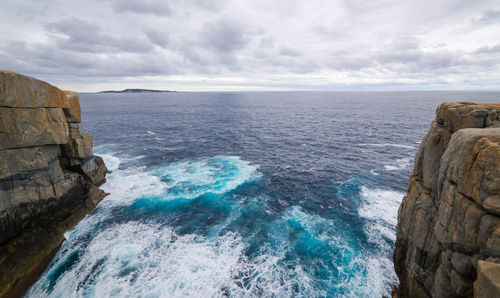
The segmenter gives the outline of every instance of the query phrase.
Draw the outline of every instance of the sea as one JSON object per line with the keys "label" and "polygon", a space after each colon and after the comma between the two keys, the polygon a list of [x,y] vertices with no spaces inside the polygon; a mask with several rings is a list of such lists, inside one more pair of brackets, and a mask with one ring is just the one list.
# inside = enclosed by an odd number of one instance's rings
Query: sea
{"label": "sea", "polygon": [[444,101],[500,102],[500,92],[423,91],[415,92],[186,92],[127,94],[81,93],[80,98],[82,113],[81,130],[91,132],[94,142],[94,154],[102,156],[108,169],[107,181],[101,188],[110,194],[81,222],[65,234],[66,240],[44,273],[28,292],[27,297],[377,297],[390,296],[391,287],[397,284],[392,259],[396,236],[397,210],[406,191],[416,152],[434,117],[437,106]]}

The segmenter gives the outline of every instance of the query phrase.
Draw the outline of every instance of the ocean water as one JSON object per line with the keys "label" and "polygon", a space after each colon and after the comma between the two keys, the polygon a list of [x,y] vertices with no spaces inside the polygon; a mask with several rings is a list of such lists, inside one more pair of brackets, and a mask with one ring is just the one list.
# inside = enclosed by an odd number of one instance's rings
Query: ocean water
{"label": "ocean water", "polygon": [[286,297],[379,297],[389,294],[391,285],[397,282],[392,263],[398,208],[405,191],[419,144],[429,127],[438,104],[444,101],[500,102],[500,92],[258,92],[236,93],[178,93],[156,94],[81,94],[80,101],[83,113],[82,129],[94,136],[95,153],[103,157],[109,170],[104,190],[110,193],[93,212],[64,235],[67,239],[45,272],[27,293],[28,297]]}

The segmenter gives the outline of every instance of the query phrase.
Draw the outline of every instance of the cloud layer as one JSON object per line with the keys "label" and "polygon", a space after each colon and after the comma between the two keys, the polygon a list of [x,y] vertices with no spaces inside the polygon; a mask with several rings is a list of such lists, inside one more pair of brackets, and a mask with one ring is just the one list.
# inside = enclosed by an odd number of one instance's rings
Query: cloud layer
{"label": "cloud layer", "polygon": [[375,1],[347,0],[253,0],[196,0],[176,1],[154,0],[100,0],[78,1],[50,0],[41,1],[21,0],[5,0],[0,11],[0,68],[35,76],[63,87],[83,91],[128,87],[164,88],[182,90],[280,90],[423,89],[500,89],[500,5],[499,1],[429,0],[412,1],[380,0]]}

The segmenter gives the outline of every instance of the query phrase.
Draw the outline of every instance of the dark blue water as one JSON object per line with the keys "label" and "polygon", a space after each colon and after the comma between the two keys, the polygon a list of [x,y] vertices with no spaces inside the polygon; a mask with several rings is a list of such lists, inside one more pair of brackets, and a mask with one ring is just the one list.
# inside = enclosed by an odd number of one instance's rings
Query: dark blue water
{"label": "dark blue water", "polygon": [[442,101],[461,100],[499,103],[500,92],[278,92],[268,93],[247,93],[85,94],[80,99],[83,112],[82,129],[94,135],[95,153],[104,158],[109,170],[108,181],[103,187],[110,194],[87,218],[66,234],[67,239],[47,270],[27,296],[78,297],[157,297],[190,295],[196,297],[230,296],[313,297],[320,296],[379,297],[390,292],[390,285],[397,281],[392,264],[397,210],[406,188],[415,153],[434,116],[435,109]]}

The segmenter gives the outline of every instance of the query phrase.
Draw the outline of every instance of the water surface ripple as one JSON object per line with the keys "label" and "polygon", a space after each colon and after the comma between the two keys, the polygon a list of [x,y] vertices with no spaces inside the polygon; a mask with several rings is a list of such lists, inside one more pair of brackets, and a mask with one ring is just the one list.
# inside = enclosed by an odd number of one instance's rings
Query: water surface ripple
{"label": "water surface ripple", "polygon": [[44,274],[28,293],[27,297],[166,297],[170,296],[227,297],[379,297],[389,294],[391,283],[397,282],[392,263],[398,207],[406,188],[416,151],[432,120],[438,103],[449,100],[499,102],[499,92],[297,92],[202,93],[178,93],[157,94],[80,94],[83,117],[82,129],[93,134],[96,152],[103,157],[110,171],[103,189],[110,194],[93,212],[65,235],[67,239]]}

